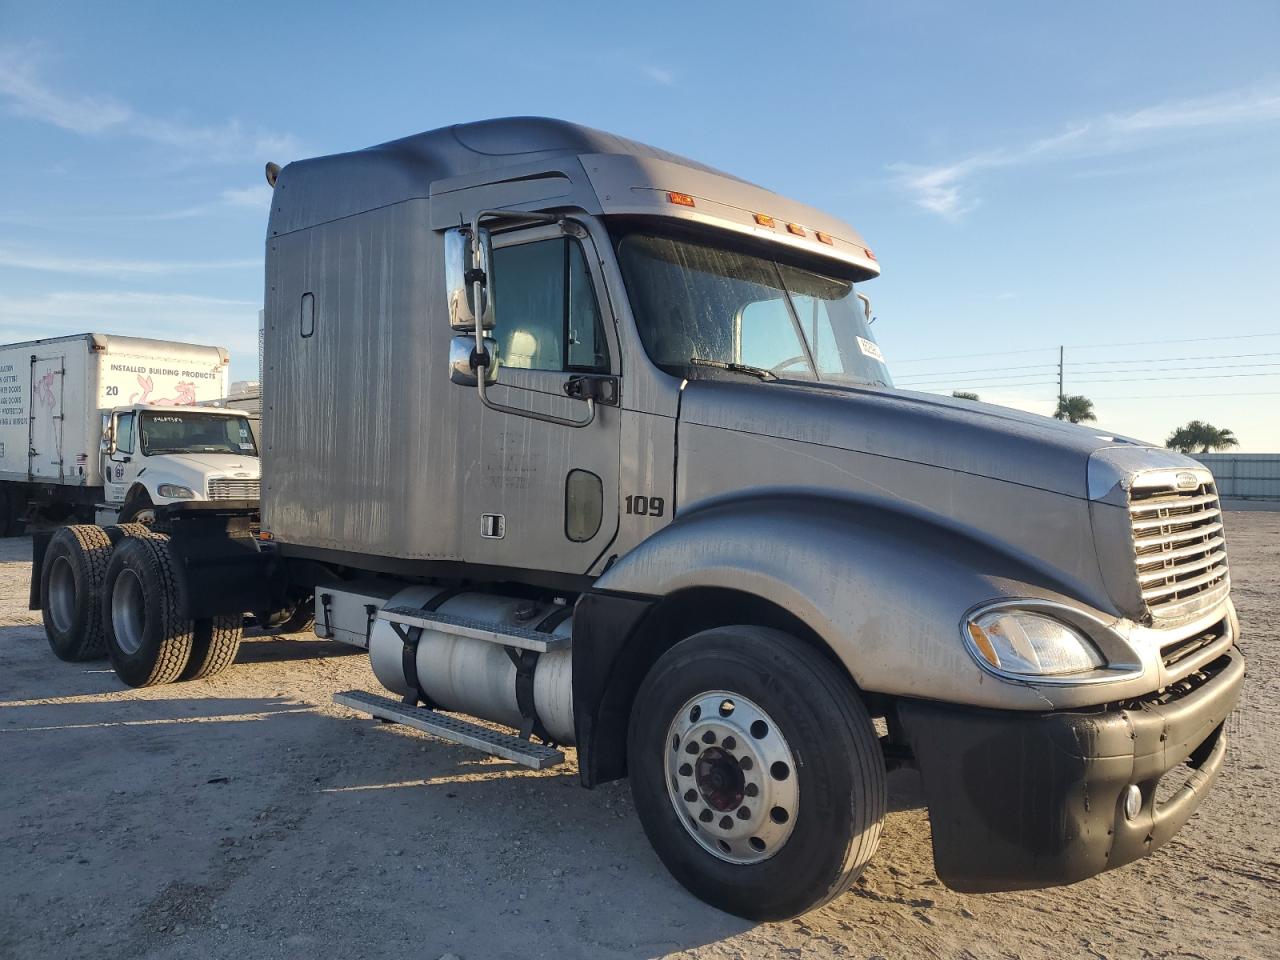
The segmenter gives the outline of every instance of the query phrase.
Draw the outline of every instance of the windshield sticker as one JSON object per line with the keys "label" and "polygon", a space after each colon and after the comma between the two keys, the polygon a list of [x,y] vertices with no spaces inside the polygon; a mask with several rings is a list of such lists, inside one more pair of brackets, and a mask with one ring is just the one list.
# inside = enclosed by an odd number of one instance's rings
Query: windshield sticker
{"label": "windshield sticker", "polygon": [[858,335],[857,341],[862,354],[884,364],[884,357],[881,350],[877,344]]}
{"label": "windshield sticker", "polygon": [[240,449],[248,450],[253,448],[253,444],[249,442],[240,442],[239,445]]}

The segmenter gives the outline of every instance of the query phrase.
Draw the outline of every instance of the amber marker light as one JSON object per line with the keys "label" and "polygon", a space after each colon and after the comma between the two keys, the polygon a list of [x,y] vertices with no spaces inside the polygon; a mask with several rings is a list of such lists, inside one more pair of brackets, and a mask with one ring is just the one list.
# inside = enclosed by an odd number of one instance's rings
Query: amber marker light
{"label": "amber marker light", "polygon": [[875,262],[877,259],[873,252],[868,248],[864,248],[864,252],[867,258]]}
{"label": "amber marker light", "polygon": [[827,245],[833,245],[834,242],[832,236],[821,231],[815,231],[815,236],[818,241]]}
{"label": "amber marker light", "polygon": [[787,223],[786,227],[788,232],[794,235],[802,237],[806,237],[806,232],[802,226],[792,223]]}
{"label": "amber marker light", "polygon": [[674,192],[668,191],[667,196],[670,203],[683,206],[692,207],[696,205],[693,197],[684,193]]}
{"label": "amber marker light", "polygon": [[774,218],[768,215],[759,213],[755,213],[753,215],[756,224],[765,227],[772,228],[775,226],[775,222]]}
{"label": "amber marker light", "polygon": [[1000,664],[999,658],[991,642],[982,628],[971,621],[968,625],[968,631],[977,649],[986,660],[994,667],[999,668]]}

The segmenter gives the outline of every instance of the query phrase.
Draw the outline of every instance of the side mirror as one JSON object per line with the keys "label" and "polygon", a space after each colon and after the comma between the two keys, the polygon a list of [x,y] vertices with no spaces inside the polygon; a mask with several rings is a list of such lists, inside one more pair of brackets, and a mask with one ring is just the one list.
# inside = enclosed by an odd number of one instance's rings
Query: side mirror
{"label": "side mirror", "polygon": [[[477,386],[478,368],[471,363],[477,346],[473,335],[467,334],[456,336],[451,340],[449,361],[451,383],[467,386]],[[483,343],[491,361],[484,367],[486,383],[492,383],[496,381],[500,361],[497,340],[485,336]]]}
{"label": "side mirror", "polygon": [[[475,332],[478,320],[483,330],[491,329],[494,324],[491,293],[492,287],[491,269],[492,251],[490,232],[486,229],[478,229],[474,244],[471,229],[459,227],[447,230],[444,235],[445,282],[448,303],[448,314],[451,327],[460,333]],[[477,279],[480,284],[480,304],[474,303]]]}
{"label": "side mirror", "polygon": [[110,414],[104,414],[102,417],[102,425],[101,448],[104,453],[109,456],[114,454],[116,448],[112,428],[112,419]]}
{"label": "side mirror", "polygon": [[859,291],[856,295],[862,304],[866,321],[868,325],[872,324],[874,320],[871,301],[869,297]]}

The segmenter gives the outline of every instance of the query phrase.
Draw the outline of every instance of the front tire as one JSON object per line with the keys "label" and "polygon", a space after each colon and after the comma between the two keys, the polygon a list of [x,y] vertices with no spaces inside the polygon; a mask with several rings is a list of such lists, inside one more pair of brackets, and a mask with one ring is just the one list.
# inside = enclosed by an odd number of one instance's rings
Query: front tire
{"label": "front tire", "polygon": [[100,657],[106,652],[102,615],[101,595],[112,549],[111,540],[102,528],[94,525],[75,525],[59,528],[51,538],[42,562],[40,589],[42,616],[47,639],[55,655],[64,661],[77,662]]}
{"label": "front tire", "polygon": [[679,643],[661,657],[643,681],[632,710],[627,744],[633,798],[647,836],[668,869],[692,894],[725,911],[756,921],[791,918],[821,905],[847,890],[862,872],[878,845],[886,806],[886,771],[875,729],[855,688],[831,662],[787,633],[767,628],[736,626],[706,630]]}
{"label": "front tire", "polygon": [[183,617],[178,566],[165,535],[153,534],[145,537],[128,537],[120,541],[111,557],[102,590],[103,612],[107,652],[116,674],[128,686],[141,687],[173,682],[181,677],[190,660],[195,637],[194,622]]}

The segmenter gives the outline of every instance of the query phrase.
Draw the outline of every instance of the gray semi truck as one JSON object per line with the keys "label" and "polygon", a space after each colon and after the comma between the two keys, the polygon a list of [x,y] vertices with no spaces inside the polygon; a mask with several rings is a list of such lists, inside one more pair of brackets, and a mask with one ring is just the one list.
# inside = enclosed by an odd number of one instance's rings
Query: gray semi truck
{"label": "gray semi truck", "polygon": [[572,744],[585,787],[628,776],[645,833],[675,878],[708,903],[749,918],[791,917],[834,898],[857,878],[880,842],[889,770],[918,768],[929,809],[937,874],[953,889],[977,892],[1068,884],[1151,853],[1185,824],[1219,772],[1244,671],[1214,478],[1197,462],[1144,443],[1016,411],[895,389],[872,330],[864,287],[880,266],[855,229],[830,215],[679,156],[589,128],[527,117],[457,125],[354,152],[267,167],[274,194],[266,242],[264,440],[260,530],[235,506],[201,502],[161,508],[151,530],[71,526],[36,547],[35,603],[51,623],[49,583],[87,653],[105,647],[124,682],[142,685],[209,673],[234,659],[239,613],[314,601],[317,635],[365,648],[386,694],[338,692],[339,704],[538,768],[557,763]]}

